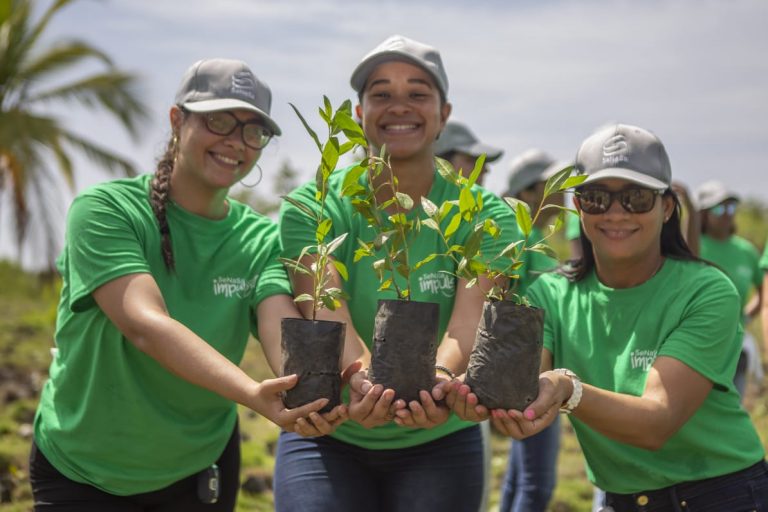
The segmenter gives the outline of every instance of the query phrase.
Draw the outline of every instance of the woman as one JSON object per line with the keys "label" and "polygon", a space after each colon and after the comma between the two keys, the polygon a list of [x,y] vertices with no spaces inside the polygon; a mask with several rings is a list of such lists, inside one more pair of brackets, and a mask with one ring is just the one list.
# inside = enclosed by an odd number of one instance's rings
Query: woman
{"label": "woman", "polygon": [[227,511],[234,510],[239,480],[239,443],[236,402],[251,408],[287,430],[295,430],[297,419],[317,426],[315,434],[328,432],[347,415],[342,406],[329,413],[327,420],[316,413],[326,403],[324,399],[289,412],[281,403],[280,392],[296,384],[296,375],[257,383],[238,368],[250,331],[259,337],[273,370],[279,363],[279,318],[300,316],[293,303],[287,275],[276,259],[280,247],[275,223],[226,196],[230,187],[249,174],[272,135],[280,135],[280,129],[270,117],[271,91],[241,61],[213,59],[196,62],[186,73],[170,110],[171,140],[154,174],[99,185],[80,194],[69,211],[65,248],[58,262],[63,281],[56,333],[57,352],[37,411],[30,475],[36,510]]}
{"label": "woman", "polygon": [[561,275],[543,275],[529,288],[529,300],[546,311],[540,395],[525,411],[492,411],[494,425],[509,436],[522,439],[543,430],[563,409],[570,417],[587,461],[589,480],[607,491],[606,504],[616,511],[741,511],[762,510],[768,508],[768,472],[762,444],[746,412],[741,407],[732,380],[740,349],[739,302],[736,290],[722,271],[695,258],[682,238],[677,197],[670,191],[671,173],[665,148],[653,134],[635,126],[617,125],[597,131],[583,143],[576,157],[576,166],[589,177],[576,190],[576,205],[581,217],[583,257],[570,279]]}
{"label": "woman", "polygon": [[[356,373],[350,382],[349,414],[352,421],[342,424],[331,436],[305,440],[285,431],[279,438],[275,477],[275,506],[279,511],[356,511],[360,509],[388,511],[435,510],[477,511],[483,483],[480,429],[449,414],[447,407],[431,398],[429,389],[420,391],[421,400],[408,403],[394,399],[395,391],[370,384],[364,371]],[[425,196],[437,205],[458,197],[458,190],[436,173],[433,146],[452,109],[447,100],[447,79],[439,53],[433,47],[396,35],[369,53],[353,72],[351,82],[360,99],[356,111],[374,154],[385,145],[399,189],[419,205]],[[325,207],[334,224],[329,240],[345,232],[350,233],[334,255],[349,268],[349,280],[343,283],[331,265],[335,281],[328,286],[343,287],[352,298],[335,312],[323,311],[322,318],[347,322],[347,334],[343,367],[359,360],[367,369],[377,299],[394,297],[393,292],[376,292],[380,284],[371,260],[353,263],[358,239],[370,239],[372,230],[341,191],[346,169],[332,173]],[[477,286],[467,289],[464,281],[447,274],[456,270],[447,258],[437,259],[412,272],[412,299],[439,303],[441,343],[438,350],[435,378],[445,379],[465,370],[485,298]],[[315,227],[293,204],[283,203],[280,222],[284,257],[296,258],[306,246],[314,244]],[[510,208],[479,186],[474,192],[482,193],[487,215],[506,228],[506,238],[516,232]],[[413,262],[430,253],[440,253],[446,249],[434,230],[422,229],[408,245]],[[312,182],[291,193],[292,198],[314,208],[315,187]],[[307,292],[313,284],[299,274],[292,276],[295,293]],[[377,183],[379,204],[391,198]],[[504,238],[483,249],[503,248],[509,242]],[[470,230],[463,230],[459,237],[466,240]],[[417,205],[412,215],[425,215]],[[305,255],[305,263],[310,264],[313,257]]]}
{"label": "woman", "polygon": [[[736,235],[735,214],[739,201],[738,196],[730,191],[720,182],[710,181],[702,185],[697,191],[697,201],[700,219],[700,257],[713,263],[723,270],[733,283],[739,293],[742,310],[739,315],[743,327],[757,315],[760,309],[762,293],[762,272],[759,267],[760,255],[755,247],[747,240]],[[760,371],[759,354],[752,338],[744,333],[743,345],[734,380],[737,389],[743,397],[746,385],[748,369],[755,366],[749,363],[752,356]],[[757,291],[750,301],[752,290]]]}

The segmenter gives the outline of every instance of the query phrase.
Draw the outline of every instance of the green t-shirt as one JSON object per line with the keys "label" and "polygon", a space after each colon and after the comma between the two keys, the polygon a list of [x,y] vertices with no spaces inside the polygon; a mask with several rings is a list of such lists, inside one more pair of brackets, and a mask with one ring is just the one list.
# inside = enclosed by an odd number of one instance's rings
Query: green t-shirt
{"label": "green t-shirt", "polygon": [[587,383],[606,390],[637,396],[642,395],[650,367],[658,356],[674,357],[712,381],[714,387],[698,410],[659,451],[650,451],[610,439],[574,417],[570,417],[585,456],[589,479],[602,489],[617,493],[631,493],[665,487],[680,482],[722,475],[748,467],[765,457],[762,444],[747,414],[740,406],[740,400],[732,382],[741,348],[738,295],[732,283],[717,268],[701,263],[667,259],[661,270],[644,284],[626,289],[612,289],[602,284],[593,272],[579,282],[571,283],[562,275],[548,274],[538,279],[528,291],[531,302],[545,309],[544,346],[552,352],[554,365],[571,369]]}
{"label": "green t-shirt", "polygon": [[576,214],[568,212],[565,217],[565,238],[570,241],[579,239],[581,231],[580,217]]}
{"label": "green t-shirt", "polygon": [[[372,240],[374,231],[352,205],[350,199],[341,197],[340,190],[348,168],[336,171],[331,175],[326,203],[326,211],[333,224],[328,241],[344,233],[349,233],[344,242],[334,253],[334,257],[346,265],[349,272],[349,279],[342,285],[352,299],[347,302],[356,331],[370,348],[378,299],[396,299],[394,291],[377,292],[380,285],[377,275],[372,267],[373,258],[366,258],[353,264],[354,253],[358,245],[358,240]],[[432,429],[414,429],[400,427],[392,423],[368,430],[352,420],[344,423],[331,435],[339,440],[370,449],[393,449],[418,445],[441,437],[471,425],[452,415],[446,423]],[[456,279],[446,272],[455,272],[455,265],[447,258],[437,258],[411,273],[411,300],[437,303],[439,307],[439,327],[438,340],[442,339],[454,306]],[[280,230],[284,257],[296,258],[304,247],[315,244],[315,224],[291,203],[284,201],[280,213]],[[481,192],[483,199],[483,218],[492,218],[501,226],[502,234],[497,240],[486,237],[479,251],[488,255],[496,254],[513,241],[520,238],[512,210],[496,196],[480,187],[474,187],[474,193]],[[413,265],[430,254],[445,252],[445,246],[435,231],[423,226],[417,236],[413,237],[409,246],[409,258]],[[458,189],[447,182],[435,171],[433,184],[427,198],[438,206],[449,200],[458,199]],[[315,195],[316,187],[314,183],[309,183],[291,192],[290,197],[317,210]],[[470,235],[470,227],[463,223],[452,239],[461,243]],[[428,218],[418,206],[415,214]]]}
{"label": "green t-shirt", "polygon": [[768,243],[767,241],[762,255],[762,256],[759,261],[759,266],[764,272],[768,271]]}
{"label": "green t-shirt", "polygon": [[224,449],[236,422],[236,404],[173,375],[127,340],[96,304],[91,292],[115,278],[134,273],[150,273],[158,283],[170,316],[186,326],[237,365],[241,361],[250,331],[256,333],[255,307],[270,295],[292,293],[287,276],[279,260],[279,235],[275,223],[230,198],[227,218],[215,221],[192,214],[171,203],[167,207],[176,265],[176,274],[168,274],[162,260],[159,231],[149,203],[149,175],[98,185],[77,197],[69,211],[65,247],[57,262],[63,281],[55,338],[58,352],[50,367],[50,377],[44,387],[35,421],[35,442],[55,467],[67,477],[117,495],[137,494],[163,488],[212,464]]}
{"label": "green t-shirt", "polygon": [[716,240],[703,233],[700,239],[700,256],[721,268],[734,284],[740,296],[742,306],[746,305],[751,290],[762,285],[762,273],[759,266],[760,256],[755,247],[744,238],[734,235],[723,241]]}

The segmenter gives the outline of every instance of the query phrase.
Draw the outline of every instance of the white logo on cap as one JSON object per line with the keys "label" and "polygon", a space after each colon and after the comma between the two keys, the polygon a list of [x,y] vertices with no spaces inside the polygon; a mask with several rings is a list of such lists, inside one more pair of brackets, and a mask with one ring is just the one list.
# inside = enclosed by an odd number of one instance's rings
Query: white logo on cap
{"label": "white logo on cap", "polygon": [[255,100],[255,95],[256,83],[254,78],[248,71],[242,71],[235,73],[232,77],[231,93],[242,95]]}
{"label": "white logo on cap", "polygon": [[628,151],[628,144],[623,134],[617,134],[607,140],[603,146],[603,158],[602,160],[603,164],[614,164],[629,160],[625,153]]}

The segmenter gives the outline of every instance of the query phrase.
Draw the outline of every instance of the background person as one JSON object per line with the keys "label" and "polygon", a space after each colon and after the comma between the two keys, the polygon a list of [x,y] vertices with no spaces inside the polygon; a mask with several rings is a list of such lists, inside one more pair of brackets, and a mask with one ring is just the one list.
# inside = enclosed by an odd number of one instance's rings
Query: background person
{"label": "background person", "polygon": [[588,465],[588,477],[606,492],[606,504],[617,512],[649,510],[759,510],[768,506],[768,467],[760,438],[740,402],[732,380],[740,350],[739,299],[733,284],[720,270],[697,259],[685,244],[680,225],[680,208],[671,186],[671,169],[665,149],[658,137],[641,128],[621,124],[599,130],[584,141],[576,155],[576,167],[589,177],[577,189],[577,205],[582,221],[583,258],[571,276],[548,274],[540,277],[528,290],[529,301],[546,310],[539,397],[524,411],[491,411],[495,427],[517,439],[536,434],[552,422],[561,408],[568,412]]}
{"label": "background person", "polygon": [[[701,233],[700,240],[700,257],[713,263],[726,273],[737,289],[742,307],[739,317],[743,327],[759,313],[762,299],[762,286],[763,276],[759,266],[760,255],[752,243],[736,234],[737,228],[734,220],[739,201],[738,195],[728,190],[722,182],[710,181],[701,185],[697,190],[696,196],[699,212]],[[734,382],[740,395],[744,396],[749,368],[762,382],[762,367],[760,363],[760,356],[752,337],[744,331],[742,349],[734,378]],[[754,296],[750,297],[754,290]]]}
{"label": "background person", "polygon": [[[483,480],[481,435],[478,426],[451,415],[447,407],[432,400],[429,389],[421,391],[421,401],[406,403],[394,399],[395,391],[370,383],[364,370],[350,380],[350,419],[329,436],[304,440],[289,432],[281,433],[278,444],[275,478],[275,503],[277,511],[377,511],[448,510],[475,512],[480,504]],[[449,117],[452,107],[447,101],[448,81],[440,54],[435,48],[401,36],[392,36],[363,58],[352,74],[351,83],[360,100],[356,112],[374,155],[385,145],[400,192],[410,195],[417,208],[407,214],[425,216],[419,205],[423,196],[438,205],[458,198],[458,189],[436,173],[433,145]],[[360,360],[368,368],[376,307],[379,298],[394,298],[394,291],[377,291],[381,282],[370,261],[353,263],[358,239],[373,239],[373,229],[355,209],[350,198],[340,196],[347,169],[332,173],[325,207],[333,223],[329,238],[348,232],[346,240],[333,255],[350,269],[349,279],[343,283],[333,265],[328,268],[335,276],[330,286],[342,287],[352,297],[334,312],[323,310],[319,317],[347,322],[347,336],[343,366]],[[412,272],[411,299],[439,304],[440,324],[436,379],[446,380],[466,369],[485,298],[478,285],[467,289],[465,279],[445,279],[457,270],[448,258],[438,258]],[[280,221],[284,257],[296,258],[306,246],[314,244],[315,227],[293,204],[283,203]],[[508,245],[517,231],[511,210],[499,198],[477,186],[472,193],[483,195],[484,218],[491,217],[506,230],[502,240],[484,242],[483,251],[496,252]],[[445,250],[438,233],[424,228],[408,243],[412,261]],[[315,184],[311,182],[291,193],[291,198],[315,209]],[[298,273],[292,277],[296,294],[308,291],[313,283]],[[376,183],[379,204],[391,199],[391,190]],[[457,242],[465,241],[471,231],[462,227]],[[310,265],[314,257],[307,254],[303,262]],[[440,285],[418,286],[420,282]]]}
{"label": "background person", "polygon": [[[236,402],[253,409],[285,429],[293,430],[298,419],[305,415],[328,433],[347,413],[341,405],[323,419],[316,413],[328,400],[320,400],[289,412],[283,407],[280,392],[295,385],[296,375],[256,383],[238,367],[250,333],[257,335],[274,370],[279,363],[279,318],[300,316],[293,303],[287,274],[277,261],[279,242],[276,224],[226,196],[230,187],[248,175],[271,137],[281,131],[270,115],[271,92],[242,61],[212,59],[196,62],[184,76],[169,115],[172,136],[154,174],[97,185],[78,195],[69,211],[65,246],[57,264],[63,280],[55,337],[57,349],[35,418],[35,436],[30,459],[30,476],[36,510],[79,511],[167,511],[234,511],[238,487],[240,458]],[[198,479],[209,479],[216,470],[221,487],[217,504],[207,504],[214,496],[198,496]]]}
{"label": "background person", "polygon": [[482,143],[469,128],[466,124],[456,121],[448,121],[434,145],[434,155],[449,161],[456,171],[461,173],[464,177],[468,178],[474,168],[477,158],[484,154],[486,155],[485,163],[476,182],[481,186],[489,169],[487,164],[498,161],[503,155],[503,150]]}

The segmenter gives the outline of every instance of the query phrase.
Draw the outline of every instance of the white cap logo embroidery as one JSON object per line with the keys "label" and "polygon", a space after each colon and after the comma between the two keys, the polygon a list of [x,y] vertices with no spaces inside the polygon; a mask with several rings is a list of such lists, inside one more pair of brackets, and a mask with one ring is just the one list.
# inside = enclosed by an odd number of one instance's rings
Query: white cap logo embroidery
{"label": "white cap logo embroidery", "polygon": [[603,158],[602,160],[603,164],[614,164],[629,160],[625,153],[628,151],[628,144],[623,134],[617,134],[607,140],[603,145]]}
{"label": "white cap logo embroidery", "polygon": [[248,71],[241,71],[234,74],[232,77],[231,93],[235,94],[239,94],[255,100],[255,93],[256,85],[254,77]]}

